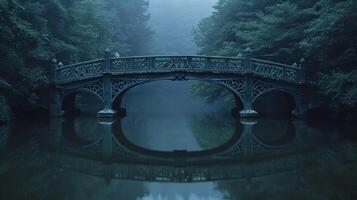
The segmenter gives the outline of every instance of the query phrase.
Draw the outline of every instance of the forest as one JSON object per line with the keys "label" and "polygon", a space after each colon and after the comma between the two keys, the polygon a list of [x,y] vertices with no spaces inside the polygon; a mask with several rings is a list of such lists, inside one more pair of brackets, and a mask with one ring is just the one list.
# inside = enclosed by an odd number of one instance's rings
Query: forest
{"label": "forest", "polygon": [[[357,199],[357,0],[0,0],[0,199],[94,199],[150,200],[155,199],[284,199],[334,200]],[[312,84],[304,78],[312,74],[316,78]]]}
{"label": "forest", "polygon": [[[300,1],[282,0],[220,0],[216,6],[213,14],[200,22],[194,33],[195,41],[201,49],[201,54],[214,55],[236,56],[242,53],[248,47],[252,49],[254,57],[285,63],[302,63],[306,70],[318,74],[318,92],[326,101],[326,107],[330,108],[334,118],[342,120],[356,120],[357,96],[357,24],[353,22],[357,21],[357,1],[351,0],[304,0]],[[204,85],[194,86],[195,94],[207,97],[210,101],[214,101],[215,97],[225,94],[217,88],[207,91]]]}
{"label": "forest", "polygon": [[6,121],[18,116],[19,111],[38,106],[38,91],[46,87],[49,82],[49,72],[52,58],[55,58],[64,64],[94,59],[103,57],[104,50],[108,48],[123,55],[140,55],[145,54],[147,49],[146,45],[153,32],[147,25],[149,17],[147,12],[148,2],[144,0],[135,0],[125,1],[109,0],[105,1],[97,0],[0,0],[0,82],[0,121]]}
{"label": "forest", "polygon": [[[325,98],[329,108],[342,120],[357,118],[355,115],[357,107],[357,23],[357,2],[353,0],[304,0],[300,1],[282,0],[219,0],[210,16],[202,20],[192,32],[200,50],[199,54],[212,55],[237,56],[248,47],[252,49],[254,57],[285,63],[301,63],[307,70],[319,73],[318,92]],[[41,107],[39,101],[39,92],[45,90],[49,83],[49,71],[52,58],[66,64],[103,57],[104,50],[108,48],[123,55],[143,55],[152,53],[148,44],[154,33],[149,26],[148,0],[117,1],[113,0],[102,1],[98,0],[0,0],[0,121],[6,121],[19,117],[19,113],[30,108]],[[205,84],[193,88],[198,95],[212,98],[221,92],[214,88],[205,89]]]}

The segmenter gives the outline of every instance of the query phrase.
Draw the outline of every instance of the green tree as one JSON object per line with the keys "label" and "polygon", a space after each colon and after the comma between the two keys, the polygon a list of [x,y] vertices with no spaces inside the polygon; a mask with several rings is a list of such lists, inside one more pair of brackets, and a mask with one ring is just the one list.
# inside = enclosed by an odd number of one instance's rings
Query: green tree
{"label": "green tree", "polygon": [[152,33],[146,24],[148,19],[146,0],[125,1],[75,0],[0,0],[0,70],[1,78],[10,83],[13,87],[10,93],[5,95],[13,108],[26,107],[36,104],[36,89],[47,86],[50,60],[56,58],[65,64],[102,57],[105,49],[110,48],[124,55],[141,54],[145,52],[147,43]]}
{"label": "green tree", "polygon": [[[263,1],[257,0],[250,1],[236,0],[220,0],[216,7],[216,11],[209,17],[201,21],[194,31],[196,43],[202,48],[202,53],[207,54],[235,56],[248,47],[252,48],[254,57],[292,64],[305,57],[308,70],[324,73],[319,82],[320,93],[329,97],[332,106],[340,110],[354,112],[357,108],[357,82],[355,78],[357,62],[357,25],[350,22],[357,21],[357,2],[353,0],[312,0],[294,1],[284,0],[280,1],[268,0]],[[206,97],[211,93],[219,94],[215,88],[209,88],[194,86],[193,93]]]}

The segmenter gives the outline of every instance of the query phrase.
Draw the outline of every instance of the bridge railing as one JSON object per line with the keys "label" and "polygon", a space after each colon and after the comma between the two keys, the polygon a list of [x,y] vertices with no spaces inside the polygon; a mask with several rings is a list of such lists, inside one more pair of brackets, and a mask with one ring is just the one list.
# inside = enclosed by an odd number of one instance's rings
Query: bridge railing
{"label": "bridge railing", "polygon": [[289,81],[294,82],[300,82],[303,77],[302,76],[300,72],[301,72],[301,67],[292,65],[288,65],[274,62],[257,59],[251,59],[251,69],[254,74],[255,74],[274,79]]}
{"label": "bridge railing", "polygon": [[114,73],[141,72],[149,73],[152,72],[166,72],[177,71],[200,72],[244,72],[244,59],[233,58],[227,57],[218,57],[196,56],[151,56],[149,57],[127,57],[112,59],[111,62],[111,71]]}
{"label": "bridge railing", "polygon": [[57,67],[55,71],[55,82],[60,83],[70,82],[73,81],[85,79],[97,76],[100,76],[104,71],[104,59],[100,59],[96,60],[90,61],[64,66],[62,67],[57,65]]}
{"label": "bridge railing", "polygon": [[100,76],[104,73],[123,74],[159,73],[180,72],[205,73],[254,74],[253,75],[261,76],[273,79],[297,83],[303,83],[305,78],[301,65],[289,65],[257,59],[230,57],[200,56],[146,56],[144,57],[123,57],[102,59],[74,64],[73,65],[63,66],[56,65],[54,79],[56,83],[65,83]]}

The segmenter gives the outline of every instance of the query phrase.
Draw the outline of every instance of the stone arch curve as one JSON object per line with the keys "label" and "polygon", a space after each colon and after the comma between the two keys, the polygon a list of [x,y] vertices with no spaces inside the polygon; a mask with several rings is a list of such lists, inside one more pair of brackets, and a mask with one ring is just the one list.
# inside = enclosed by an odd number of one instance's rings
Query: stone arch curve
{"label": "stone arch curve", "polygon": [[[156,79],[117,79],[112,81],[112,104],[117,101],[121,102],[121,99],[124,94],[130,89],[143,84],[151,82],[170,80],[174,80],[171,78],[160,78]],[[186,81],[190,80],[199,81],[210,83],[221,86],[222,88],[226,89],[232,93],[236,98],[237,102],[237,98],[241,101],[235,103],[237,104],[239,103],[244,104],[244,88],[245,84],[243,80],[239,79],[212,79],[214,80],[199,78],[187,78],[179,81]]]}
{"label": "stone arch curve", "polygon": [[238,97],[242,104],[244,104],[244,91],[245,83],[243,80],[239,79],[234,79],[230,80],[219,80],[207,81],[218,85],[219,85],[230,91],[237,97]]}
{"label": "stone arch curve", "polygon": [[104,93],[103,82],[100,80],[97,80],[93,81],[89,81],[91,82],[86,81],[80,84],[70,85],[65,87],[63,91],[61,96],[62,96],[61,100],[62,100],[67,96],[73,93],[85,92],[86,93],[92,94],[99,98],[99,99],[103,104],[104,102]]}
{"label": "stone arch curve", "polygon": [[90,94],[94,96],[98,99],[103,103],[104,102],[103,97],[96,93],[88,89],[84,88],[78,88],[76,89],[64,91],[62,95],[61,101],[62,103],[64,99],[71,95],[75,95],[79,93],[85,93]]}
{"label": "stone arch curve", "polygon": [[[104,107],[104,101],[103,96],[99,93],[87,88],[85,85],[84,87],[80,87],[63,91],[60,100],[60,106],[62,111],[71,111],[71,109],[75,109],[74,103],[75,97],[79,94],[83,93],[88,94],[99,101],[102,107],[103,105]],[[62,113],[65,114],[65,112]]]}
{"label": "stone arch curve", "polygon": [[132,79],[116,79],[112,80],[112,105],[116,100],[117,102],[119,97],[120,98],[119,100],[121,103],[121,99],[124,94],[129,90],[132,88],[137,86],[143,84],[155,81],[160,81],[158,80],[150,80]]}

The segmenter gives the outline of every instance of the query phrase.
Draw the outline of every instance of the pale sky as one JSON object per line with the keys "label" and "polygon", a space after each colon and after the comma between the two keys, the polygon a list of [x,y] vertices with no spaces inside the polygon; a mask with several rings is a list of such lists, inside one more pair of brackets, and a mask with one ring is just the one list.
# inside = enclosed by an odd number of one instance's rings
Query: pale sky
{"label": "pale sky", "polygon": [[192,30],[198,23],[202,19],[209,16],[213,11],[212,5],[213,7],[219,0],[149,0],[149,4],[150,19],[149,24],[155,32],[153,40],[151,44],[152,48],[151,54],[172,55],[188,55],[195,54],[199,51],[198,47],[193,43]]}

